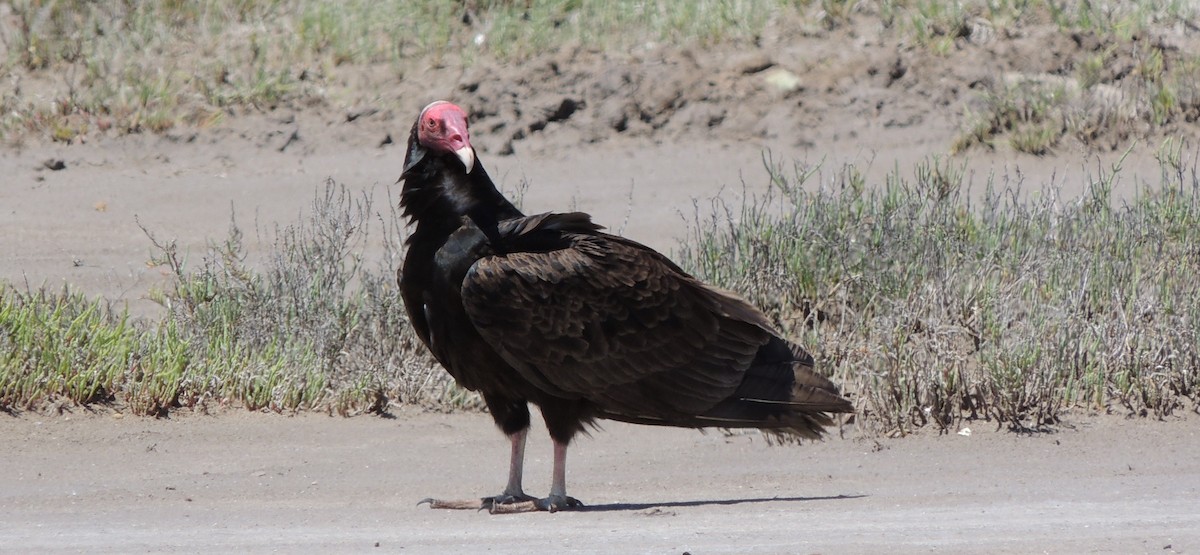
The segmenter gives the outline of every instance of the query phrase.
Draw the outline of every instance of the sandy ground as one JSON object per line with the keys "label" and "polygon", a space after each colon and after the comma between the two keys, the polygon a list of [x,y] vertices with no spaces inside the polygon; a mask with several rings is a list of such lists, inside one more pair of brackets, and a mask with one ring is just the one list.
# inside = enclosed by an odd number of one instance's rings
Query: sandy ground
{"label": "sandy ground", "polygon": [[[834,439],[802,446],[768,447],[758,435],[731,436],[613,424],[576,444],[569,461],[569,492],[589,504],[584,511],[550,514],[492,515],[470,511],[438,511],[414,505],[428,495],[448,497],[496,493],[504,481],[507,446],[485,415],[398,414],[396,419],[244,414],[155,420],[95,415],[5,418],[0,423],[0,553],[543,553],[1200,553],[1200,438],[1195,421],[1154,422],[1100,417],[1069,424],[1053,434],[1021,436],[983,426],[969,435],[871,440]],[[527,460],[526,489],[544,494],[549,480],[550,448],[543,429],[534,428]]]}

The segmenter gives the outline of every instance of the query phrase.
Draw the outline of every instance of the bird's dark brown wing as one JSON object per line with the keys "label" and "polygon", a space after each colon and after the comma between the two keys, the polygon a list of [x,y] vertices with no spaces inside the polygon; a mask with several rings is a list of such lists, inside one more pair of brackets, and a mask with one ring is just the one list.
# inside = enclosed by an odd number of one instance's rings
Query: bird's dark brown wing
{"label": "bird's dark brown wing", "polygon": [[702,413],[735,392],[760,347],[773,337],[765,316],[742,300],[704,285],[649,248],[627,240],[586,229],[572,230],[574,224],[543,214],[510,226],[506,234],[510,241],[508,252],[479,259],[468,273],[462,285],[463,304],[480,334],[514,367],[542,390],[559,397],[588,399],[609,412],[663,418]]}

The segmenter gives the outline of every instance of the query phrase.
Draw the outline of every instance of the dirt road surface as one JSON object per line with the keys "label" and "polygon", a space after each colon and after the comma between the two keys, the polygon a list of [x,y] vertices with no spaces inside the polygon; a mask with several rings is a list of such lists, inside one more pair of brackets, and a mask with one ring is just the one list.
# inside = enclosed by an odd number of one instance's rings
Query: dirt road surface
{"label": "dirt road surface", "polygon": [[[588,504],[584,511],[494,516],[485,512],[433,510],[415,503],[426,496],[461,497],[497,493],[506,474],[507,444],[485,415],[396,414],[397,418],[260,415],[236,412],[215,416],[191,415],[159,420],[93,415],[4,417],[0,422],[0,553],[836,553],[1200,553],[1200,438],[1194,418],[1165,423],[1094,416],[1050,434],[1022,436],[982,426],[970,434],[873,440],[835,439],[801,446],[768,446],[760,435],[727,435],[606,423],[603,430],[577,442],[568,462],[568,491]],[[551,456],[545,430],[534,428],[527,457],[526,486],[531,493],[546,494]]]}

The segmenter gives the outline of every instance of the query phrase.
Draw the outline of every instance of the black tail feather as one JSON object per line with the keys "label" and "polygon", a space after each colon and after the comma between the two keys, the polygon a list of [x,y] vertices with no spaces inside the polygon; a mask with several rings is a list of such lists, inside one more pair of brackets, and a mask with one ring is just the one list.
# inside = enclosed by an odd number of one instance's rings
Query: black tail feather
{"label": "black tail feather", "polygon": [[602,414],[604,418],[646,425],[733,428],[757,428],[782,438],[820,438],[825,428],[834,424],[831,413],[853,413],[853,404],[840,395],[838,388],[828,379],[814,372],[812,357],[800,347],[778,337],[774,337],[760,349],[733,395],[700,414],[670,417],[626,414]]}

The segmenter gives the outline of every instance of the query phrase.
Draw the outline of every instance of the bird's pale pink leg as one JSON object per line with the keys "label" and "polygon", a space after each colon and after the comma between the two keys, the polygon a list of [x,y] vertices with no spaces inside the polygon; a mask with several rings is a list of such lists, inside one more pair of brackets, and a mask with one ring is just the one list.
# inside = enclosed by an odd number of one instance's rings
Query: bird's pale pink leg
{"label": "bird's pale pink leg", "polygon": [[576,499],[566,495],[566,459],[568,444],[563,442],[554,441],[554,458],[552,484],[550,494],[547,498],[537,500],[535,503],[539,509],[554,512],[561,509],[577,508],[584,505]]}
{"label": "bird's pale pink leg", "polygon": [[522,487],[523,465],[525,446],[528,433],[527,428],[508,436],[511,443],[511,453],[508,483],[503,493],[496,496],[467,500],[441,500],[430,498],[424,499],[417,504],[428,503],[433,509],[470,509],[475,510],[488,509],[496,513],[498,507],[531,503],[536,500],[532,497],[524,494]]}
{"label": "bird's pale pink leg", "polygon": [[565,471],[567,448],[567,444],[554,441],[554,458],[551,489],[550,496],[566,497],[566,469]]}
{"label": "bird's pale pink leg", "polygon": [[511,503],[517,501],[523,501],[533,499],[524,494],[522,486],[524,453],[528,431],[528,427],[510,436],[511,444],[511,452],[509,476],[507,485],[502,495],[491,498],[494,503]]}
{"label": "bird's pale pink leg", "polygon": [[518,503],[514,503],[503,505],[496,505],[492,507],[492,513],[511,513],[537,511],[555,512],[559,510],[581,507],[582,503],[576,499],[566,495],[566,458],[568,443],[554,441],[554,458],[551,490],[549,497]]}

